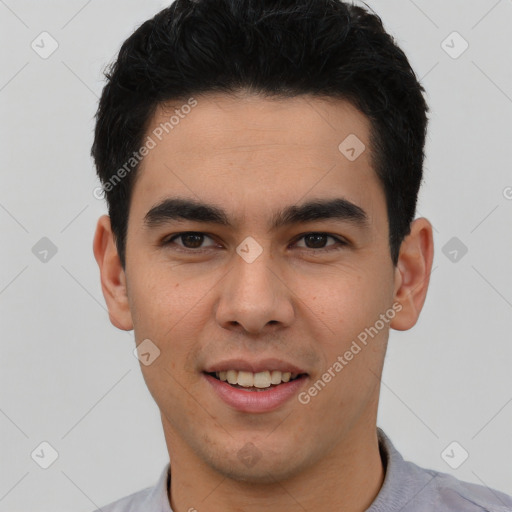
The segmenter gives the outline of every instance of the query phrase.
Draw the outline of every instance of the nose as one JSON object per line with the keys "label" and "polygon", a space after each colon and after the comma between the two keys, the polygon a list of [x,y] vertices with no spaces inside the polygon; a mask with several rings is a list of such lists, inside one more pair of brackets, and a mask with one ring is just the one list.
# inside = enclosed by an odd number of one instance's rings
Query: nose
{"label": "nose", "polygon": [[233,266],[222,281],[220,295],[216,310],[216,319],[219,325],[227,329],[242,329],[248,333],[257,334],[281,329],[292,324],[295,314],[292,300],[293,293],[270,256],[270,250],[265,249],[254,261],[248,262],[237,254],[234,256]]}

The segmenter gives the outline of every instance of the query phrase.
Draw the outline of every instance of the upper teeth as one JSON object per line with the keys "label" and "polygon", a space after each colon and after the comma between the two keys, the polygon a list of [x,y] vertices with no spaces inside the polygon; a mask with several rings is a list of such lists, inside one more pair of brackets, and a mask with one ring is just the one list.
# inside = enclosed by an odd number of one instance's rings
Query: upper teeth
{"label": "upper teeth", "polygon": [[216,376],[222,381],[226,381],[231,384],[237,384],[244,387],[268,388],[272,384],[276,385],[282,382],[286,382],[297,377],[298,373],[275,371],[265,371],[256,373],[244,371],[230,370],[224,371],[216,372]]}

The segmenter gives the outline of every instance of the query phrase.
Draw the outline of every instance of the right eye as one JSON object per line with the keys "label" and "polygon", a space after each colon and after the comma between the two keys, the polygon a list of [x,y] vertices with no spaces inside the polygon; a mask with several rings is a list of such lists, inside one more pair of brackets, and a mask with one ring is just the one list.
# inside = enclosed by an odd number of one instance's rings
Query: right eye
{"label": "right eye", "polygon": [[[202,248],[201,246],[205,238],[208,238],[213,241],[209,236],[203,233],[199,232],[185,232],[177,234],[165,239],[162,243],[162,245],[168,247],[168,246],[177,245],[177,247],[181,247],[181,249],[176,249],[179,251],[194,252],[202,252]],[[174,240],[181,239],[182,244],[176,244]],[[216,244],[214,244],[206,247],[212,247]]]}

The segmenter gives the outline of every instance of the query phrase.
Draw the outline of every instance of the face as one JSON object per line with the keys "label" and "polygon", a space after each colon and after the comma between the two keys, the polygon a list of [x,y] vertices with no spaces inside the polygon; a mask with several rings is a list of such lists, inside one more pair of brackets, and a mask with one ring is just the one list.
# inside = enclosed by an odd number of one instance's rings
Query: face
{"label": "face", "polygon": [[[146,383],[159,408],[170,453],[201,463],[210,470],[241,481],[261,482],[298,475],[336,451],[348,450],[349,439],[375,428],[380,378],[390,326],[400,327],[400,310],[408,307],[397,302],[404,279],[405,262],[396,268],[391,263],[385,195],[372,167],[369,148],[369,121],[347,102],[306,97],[276,100],[247,95],[209,95],[196,97],[197,104],[160,141],[157,135],[179,104],[158,110],[147,133],[156,143],[143,160],[133,191],[129,214],[125,271],[120,271],[119,290],[125,285],[126,299],[110,298],[110,316],[117,327],[134,330],[137,345],[144,341],[153,361],[141,367]],[[237,385],[221,381],[227,377]]]}

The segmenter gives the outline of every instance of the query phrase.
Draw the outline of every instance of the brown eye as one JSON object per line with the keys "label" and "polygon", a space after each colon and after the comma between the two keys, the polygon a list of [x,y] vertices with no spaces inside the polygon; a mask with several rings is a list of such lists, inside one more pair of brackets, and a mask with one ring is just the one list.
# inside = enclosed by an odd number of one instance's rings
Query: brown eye
{"label": "brown eye", "polygon": [[[203,233],[197,232],[185,232],[173,236],[167,239],[162,244],[166,246],[171,245],[176,245],[186,250],[190,250],[201,249],[211,247],[215,244],[207,246],[202,245],[206,238],[211,240],[211,238]],[[181,244],[174,242],[178,239],[181,239]]]}
{"label": "brown eye", "polygon": [[[326,233],[313,232],[303,235],[299,240],[304,239],[306,249],[313,249],[329,251],[339,249],[341,245],[342,247],[348,244],[337,237],[330,235]],[[329,238],[334,240],[337,243],[326,245],[327,241]],[[304,248],[304,246],[299,246],[300,248]]]}
{"label": "brown eye", "polygon": [[323,234],[316,233],[312,233],[314,234],[309,234],[304,237],[306,244],[309,248],[323,248],[325,245],[327,241],[328,236],[327,236]]}
{"label": "brown eye", "polygon": [[199,248],[201,245],[204,239],[204,235],[196,233],[190,233],[188,234],[180,235],[180,237],[182,241],[184,246],[188,248]]}

